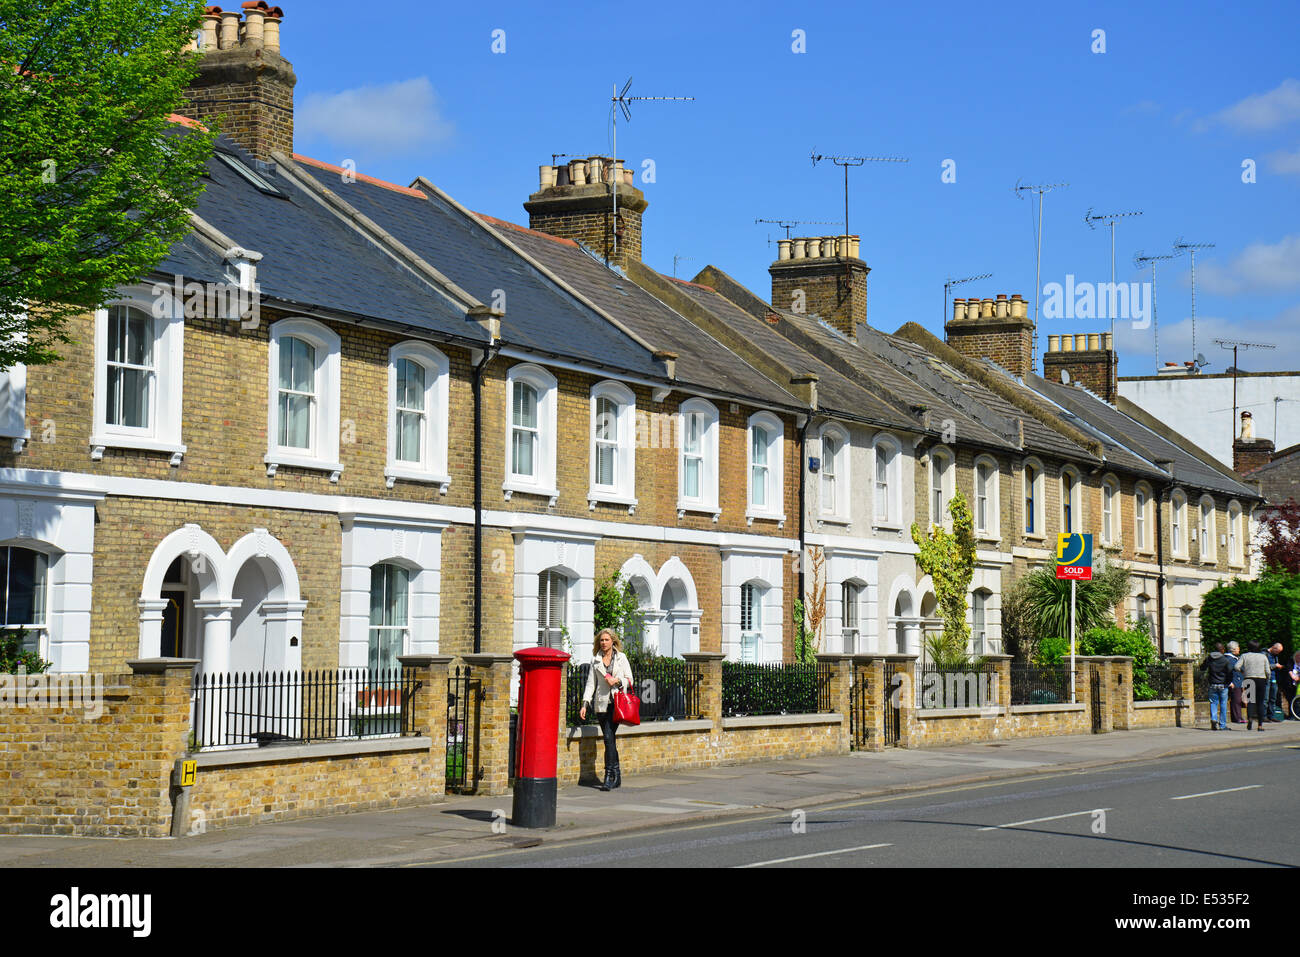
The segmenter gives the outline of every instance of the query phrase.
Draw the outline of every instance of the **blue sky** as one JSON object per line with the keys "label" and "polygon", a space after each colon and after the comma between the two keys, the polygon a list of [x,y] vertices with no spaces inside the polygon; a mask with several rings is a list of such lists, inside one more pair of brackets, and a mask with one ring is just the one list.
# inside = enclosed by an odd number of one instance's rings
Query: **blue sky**
{"label": "blue sky", "polygon": [[[382,8],[324,0],[294,0],[284,6],[283,50],[297,71],[297,150],[337,164],[351,158],[360,172],[405,184],[423,173],[472,209],[527,224],[521,204],[537,186],[537,168],[555,153],[608,154],[610,86],[633,76],[633,95],[691,95],[694,103],[635,103],[632,123],[619,125],[619,154],[637,168],[653,159],[656,182],[639,184],[650,202],[644,221],[644,258],[650,266],[688,278],[712,263],[767,297],[778,230],[754,219],[842,220],[844,179],[838,167],[811,164],[809,153],[906,156],[908,164],[869,164],[850,173],[850,230],[862,236],[862,255],[870,267],[868,322],[889,332],[912,319],[941,334],[944,279],[992,272],[994,278],[960,287],[955,294],[1034,293],[1034,205],[1012,192],[1017,182],[1071,184],[1046,198],[1042,282],[1106,282],[1110,275],[1109,231],[1087,228],[1085,213],[1143,210],[1117,226],[1117,281],[1149,280],[1132,266],[1133,253],[1167,254],[1176,238],[1217,244],[1197,256],[1197,350],[1220,372],[1232,362],[1212,337],[1275,342],[1277,350],[1243,353],[1242,369],[1300,369],[1300,4],[1080,4],[1064,10],[1041,4],[824,5],[807,3],[437,4],[392,0]],[[1160,360],[1192,359],[1188,259],[1161,263],[1157,289]],[[1154,371],[1153,330],[1116,323],[1121,376]],[[1108,319],[1042,319],[1038,333],[1105,331]],[[794,235],[836,233],[838,226],[813,226]],[[504,31],[505,52],[492,52],[496,30]],[[1253,161],[1255,182],[1242,182],[1247,160]],[[956,182],[941,181],[947,159]],[[792,49],[802,30],[806,53]]]}

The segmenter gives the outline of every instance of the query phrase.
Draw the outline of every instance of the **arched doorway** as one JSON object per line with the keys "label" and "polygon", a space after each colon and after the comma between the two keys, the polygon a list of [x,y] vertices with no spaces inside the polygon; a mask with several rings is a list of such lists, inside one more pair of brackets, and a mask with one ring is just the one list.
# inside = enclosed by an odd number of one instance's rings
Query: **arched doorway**
{"label": "arched doorway", "polygon": [[695,651],[698,638],[698,627],[699,611],[691,606],[690,596],[684,583],[679,579],[673,578],[665,584],[661,594],[660,604],[661,618],[659,643],[661,655],[679,658],[686,653]]}

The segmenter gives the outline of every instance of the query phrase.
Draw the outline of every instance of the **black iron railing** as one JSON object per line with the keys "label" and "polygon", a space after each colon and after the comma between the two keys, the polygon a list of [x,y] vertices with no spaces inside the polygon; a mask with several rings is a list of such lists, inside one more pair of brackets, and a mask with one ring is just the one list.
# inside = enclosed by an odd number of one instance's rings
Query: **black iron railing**
{"label": "black iron railing", "polygon": [[[629,658],[636,693],[641,698],[640,712],[641,722],[683,720],[700,718],[699,694],[701,675],[698,663],[672,658]],[[595,710],[589,708],[585,721],[578,717],[590,667],[588,662],[568,669],[566,680],[566,716],[570,726],[596,723]]]}
{"label": "black iron railing", "polygon": [[923,710],[987,707],[998,705],[997,674],[991,666],[972,665],[956,668],[942,668],[932,663],[919,663],[916,668],[915,682],[917,707]]}
{"label": "black iron railing", "polygon": [[1071,677],[1069,663],[1042,666],[1021,662],[1012,662],[1010,666],[1011,705],[1042,705],[1068,703],[1071,699]]}
{"label": "black iron railing", "polygon": [[483,699],[482,680],[474,677],[471,666],[456,667],[448,676],[447,697],[446,785],[448,791],[465,794],[475,792],[482,775],[480,742],[481,704]]}
{"label": "black iron railing", "polygon": [[724,717],[759,715],[826,713],[832,710],[830,691],[830,665],[824,664],[770,663],[766,664],[722,662],[722,712]]}
{"label": "black iron railing", "polygon": [[1146,700],[1163,701],[1179,699],[1181,689],[1181,667],[1163,662],[1151,662],[1143,668],[1134,667],[1133,694],[1135,700]]}
{"label": "black iron railing", "polygon": [[192,725],[195,748],[258,745],[415,734],[411,697],[421,685],[410,668],[196,674],[192,688]]}

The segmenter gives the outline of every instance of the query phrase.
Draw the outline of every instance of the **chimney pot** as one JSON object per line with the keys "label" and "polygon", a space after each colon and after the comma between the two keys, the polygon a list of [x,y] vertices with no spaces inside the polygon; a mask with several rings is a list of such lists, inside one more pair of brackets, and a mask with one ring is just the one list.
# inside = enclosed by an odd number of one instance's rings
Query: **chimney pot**
{"label": "chimney pot", "polygon": [[252,0],[243,4],[245,15],[244,21],[243,40],[244,44],[252,48],[259,48],[264,46],[264,26],[268,5],[264,0]]}
{"label": "chimney pot", "polygon": [[1253,414],[1249,411],[1243,411],[1241,414],[1241,439],[1245,442],[1252,442],[1255,440],[1253,424]]}
{"label": "chimney pot", "polygon": [[220,7],[208,7],[202,19],[201,31],[200,48],[205,52],[218,49],[218,25],[221,20],[221,12]]}
{"label": "chimney pot", "polygon": [[860,237],[855,235],[850,237],[851,254],[853,258],[860,258]]}
{"label": "chimney pot", "polygon": [[220,49],[224,50],[235,49],[239,44],[240,20],[240,13],[234,10],[228,11],[222,10],[221,18]]}
{"label": "chimney pot", "polygon": [[782,239],[778,241],[778,259],[781,261],[789,260],[791,256],[792,239]]}
{"label": "chimney pot", "polygon": [[963,298],[953,299],[953,320],[960,320],[965,317],[966,311],[966,300]]}
{"label": "chimney pot", "polygon": [[980,319],[980,300],[972,298],[967,300],[967,319]]}
{"label": "chimney pot", "polygon": [[556,167],[549,165],[539,165],[539,189],[544,190],[555,186],[556,180]]}
{"label": "chimney pot", "polygon": [[1009,314],[1009,305],[1005,295],[999,295],[994,304],[994,314],[996,318],[1007,318]]}
{"label": "chimney pot", "polygon": [[586,161],[576,159],[571,161],[569,165],[570,171],[570,179],[573,186],[580,186],[586,184]]}
{"label": "chimney pot", "polygon": [[994,300],[990,298],[986,298],[981,301],[980,306],[980,318],[993,318],[994,314]]}
{"label": "chimney pot", "polygon": [[806,240],[801,238],[791,240],[792,246],[791,259],[802,259],[806,257]]}
{"label": "chimney pot", "polygon": [[1102,349],[1109,351],[1113,351],[1113,334],[1108,332],[1102,334]]}
{"label": "chimney pot", "polygon": [[1075,339],[1073,335],[1063,335],[1061,338],[1061,351],[1066,352],[1073,352],[1074,350]]}
{"label": "chimney pot", "polygon": [[1053,352],[1053,353],[1061,351],[1061,335],[1057,334],[1058,335],[1049,335],[1049,352]]}
{"label": "chimney pot", "polygon": [[1088,350],[1099,350],[1101,346],[1100,334],[1087,334],[1087,346]]}
{"label": "chimney pot", "polygon": [[592,156],[587,159],[590,181],[594,185],[605,181],[604,159],[598,156]]}

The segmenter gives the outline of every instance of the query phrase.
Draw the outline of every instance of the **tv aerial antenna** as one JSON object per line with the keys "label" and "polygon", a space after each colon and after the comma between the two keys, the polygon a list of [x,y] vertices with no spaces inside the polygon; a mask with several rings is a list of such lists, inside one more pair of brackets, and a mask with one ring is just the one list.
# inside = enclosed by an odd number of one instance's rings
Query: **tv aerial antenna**
{"label": "tv aerial antenna", "polygon": [[1175,254],[1147,256],[1140,251],[1134,255],[1133,261],[1136,268],[1140,269],[1149,263],[1152,271],[1152,322],[1154,345],[1154,358],[1157,375],[1160,369],[1158,345],[1158,324],[1156,302],[1156,262],[1175,259]]}
{"label": "tv aerial antenna", "polygon": [[1114,345],[1116,294],[1115,285],[1115,224],[1118,219],[1123,218],[1143,215],[1142,211],[1131,211],[1108,214],[1093,214],[1091,207],[1085,217],[1085,221],[1090,229],[1095,229],[1098,223],[1107,223],[1110,228],[1111,250],[1111,272],[1108,309],[1110,319],[1112,350]]}
{"label": "tv aerial antenna", "polygon": [[1032,360],[1036,362],[1038,340],[1039,308],[1041,289],[1041,261],[1043,205],[1043,196],[1052,190],[1067,188],[1069,183],[1026,185],[1018,181],[1013,191],[1019,199],[1023,199],[1026,192],[1038,193],[1038,216],[1036,230],[1036,265],[1034,297],[1034,334],[1032,338]]}
{"label": "tv aerial antenna", "polygon": [[894,156],[852,156],[817,154],[815,148],[809,152],[812,164],[815,168],[820,162],[828,161],[844,169],[844,242],[843,249],[845,253],[845,295],[847,299],[851,292],[851,268],[848,255],[849,245],[849,220],[848,216],[849,206],[849,168],[858,167],[870,162],[907,163],[909,158]]}
{"label": "tv aerial antenna", "polygon": [[948,296],[952,288],[958,285],[970,282],[991,278],[993,274],[987,274],[975,275],[956,279],[949,277],[944,284],[944,293],[942,322],[946,325],[948,314]]}
{"label": "tv aerial antenna", "polygon": [[[1232,419],[1230,424],[1234,443],[1237,435],[1237,401],[1238,349],[1273,349],[1277,347],[1275,343],[1252,342],[1220,339],[1216,338],[1212,341],[1223,349],[1231,349],[1233,356],[1233,406]],[[1275,405],[1275,434],[1276,432],[1276,403]]]}
{"label": "tv aerial antenna", "polygon": [[[612,147],[613,160],[617,161],[617,114],[621,112],[628,123],[631,119],[630,104],[634,102],[655,101],[692,101],[696,98],[689,96],[630,96],[629,92],[632,85],[632,77],[629,77],[620,92],[616,84],[612,84],[611,110]],[[611,223],[611,255],[606,257],[606,264],[617,252],[618,231],[617,226],[617,202],[618,188],[617,177],[611,173],[611,186],[613,219]]]}
{"label": "tv aerial antenna", "polygon": [[803,225],[839,225],[839,223],[834,221],[800,221],[794,220],[790,221],[782,220],[757,218],[754,222],[757,224],[762,223],[774,225],[785,230],[785,238],[790,239],[790,231],[794,226]]}
{"label": "tv aerial antenna", "polygon": [[1196,294],[1195,271],[1195,258],[1197,249],[1215,248],[1215,243],[1186,243],[1180,238],[1172,245],[1177,255],[1185,251],[1189,253],[1191,265],[1191,319],[1192,351],[1195,352],[1196,344],[1196,327],[1195,322]]}

